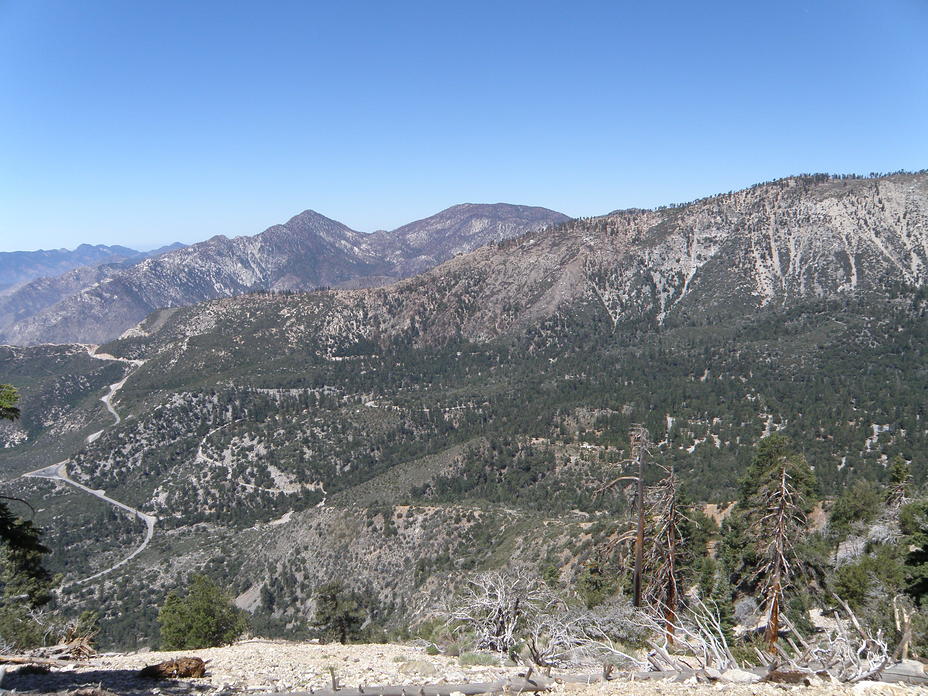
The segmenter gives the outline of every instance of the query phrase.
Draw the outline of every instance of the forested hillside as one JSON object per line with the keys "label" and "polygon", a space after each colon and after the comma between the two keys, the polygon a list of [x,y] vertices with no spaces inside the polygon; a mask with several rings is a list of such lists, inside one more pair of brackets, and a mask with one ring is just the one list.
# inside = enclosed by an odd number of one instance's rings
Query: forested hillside
{"label": "forested hillside", "polygon": [[[579,575],[597,543],[612,534],[628,498],[595,494],[604,482],[622,473],[633,423],[649,429],[660,464],[673,465],[691,499],[718,504],[734,500],[759,438],[777,431],[789,436],[815,470],[818,497],[833,497],[854,480],[886,481],[891,460],[909,461],[916,484],[928,478],[928,428],[925,424],[928,248],[928,174],[902,174],[876,178],[796,177],[682,206],[574,221],[462,255],[425,274],[380,289],[244,295],[156,313],[100,352],[139,364],[67,357],[85,389],[104,391],[92,368],[130,375],[115,400],[121,423],[76,391],[53,419],[26,418],[0,459],[8,473],[55,463],[35,454],[55,451],[61,429],[71,431],[69,472],[74,479],[160,519],[152,546],[130,568],[68,592],[64,602],[75,609],[101,600],[113,623],[111,641],[142,642],[153,627],[152,603],[190,569],[205,569],[230,582],[245,605],[278,631],[296,630],[313,587],[338,575],[375,599],[384,623],[415,613],[453,569],[491,568],[518,559],[564,568],[565,579]],[[0,381],[21,384],[24,408],[44,409],[37,396],[48,383],[48,347],[9,351],[0,363]],[[8,483],[42,507],[44,524],[68,526],[48,482]],[[71,537],[59,529],[50,538],[61,555]],[[385,544],[404,561],[391,566],[377,549]],[[96,567],[59,564],[75,576]],[[645,473],[651,483],[662,475],[655,467]],[[119,590],[114,600],[102,600],[107,588]],[[281,572],[295,582],[272,583]]]}

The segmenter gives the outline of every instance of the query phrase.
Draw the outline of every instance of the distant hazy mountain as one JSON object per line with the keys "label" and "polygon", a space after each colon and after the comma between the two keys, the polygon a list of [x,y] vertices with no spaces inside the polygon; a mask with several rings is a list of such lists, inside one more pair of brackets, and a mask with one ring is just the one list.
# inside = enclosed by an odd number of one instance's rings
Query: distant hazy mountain
{"label": "distant hazy mountain", "polygon": [[[111,247],[83,245],[73,252],[61,251],[76,254],[83,249],[122,249],[126,254],[114,254],[104,261],[80,266],[56,275],[41,276],[26,282],[0,289],[0,328],[12,326],[31,317],[66,298],[95,285],[147,258],[151,258],[170,251],[183,248],[183,244],[175,243],[170,245],[146,252],[141,252],[122,247]],[[8,252],[4,256],[20,258],[26,265],[35,254],[40,260],[43,255],[53,252],[38,251],[34,252]],[[93,253],[82,254],[73,258],[93,258]],[[34,262],[30,268],[37,269],[42,265]]]}
{"label": "distant hazy mountain", "polygon": [[218,236],[204,242],[144,260],[127,268],[98,267],[32,283],[13,295],[0,296],[0,343],[21,344],[80,342],[100,343],[115,337],[138,322],[154,309],[189,305],[204,300],[257,291],[306,290],[321,287],[366,287],[382,285],[432,267],[459,253],[470,251],[490,242],[510,238],[568,220],[566,215],[541,208],[503,204],[487,205],[464,204],[389,232],[364,234],[310,210],[254,236],[230,238]]}
{"label": "distant hazy mountain", "polygon": [[75,268],[122,261],[127,259],[140,257],[142,252],[118,245],[112,246],[82,244],[73,250],[61,249],[29,251],[0,252],[0,289],[11,287],[41,277],[56,276]]}

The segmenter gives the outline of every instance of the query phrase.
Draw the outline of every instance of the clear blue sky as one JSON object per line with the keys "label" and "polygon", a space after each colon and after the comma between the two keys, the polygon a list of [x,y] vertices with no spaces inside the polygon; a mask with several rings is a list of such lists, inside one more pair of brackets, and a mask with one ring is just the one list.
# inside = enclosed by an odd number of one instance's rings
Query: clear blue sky
{"label": "clear blue sky", "polygon": [[0,250],[70,247],[83,242],[149,247],[176,240],[192,242],[217,234],[252,234],[309,207],[363,231],[391,228],[459,202],[509,202],[548,206],[574,216],[678,202],[802,171],[865,172],[928,168],[928,0],[685,1],[665,2],[580,1],[270,2],[167,0],[0,0]]}

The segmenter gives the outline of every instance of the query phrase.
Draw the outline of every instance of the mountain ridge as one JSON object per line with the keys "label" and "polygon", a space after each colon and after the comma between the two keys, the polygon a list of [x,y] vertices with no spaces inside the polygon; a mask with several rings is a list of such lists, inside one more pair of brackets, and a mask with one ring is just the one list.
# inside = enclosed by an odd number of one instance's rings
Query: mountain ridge
{"label": "mountain ridge", "polygon": [[109,246],[101,244],[92,245],[84,243],[71,250],[64,248],[44,250],[0,252],[0,292],[16,287],[35,279],[56,276],[80,267],[93,266],[105,263],[117,263],[165,252],[182,245],[176,243],[156,250],[145,252],[118,245]]}
{"label": "mountain ridge", "polygon": [[[345,327],[355,327],[356,341],[413,334],[418,344],[439,343],[455,335],[482,342],[548,320],[569,302],[583,302],[606,316],[613,327],[622,322],[670,323],[691,313],[704,314],[748,311],[800,297],[835,297],[851,291],[880,290],[898,283],[920,285],[928,278],[928,174],[909,174],[882,179],[839,179],[789,178],[673,208],[625,211],[563,223],[540,234],[531,232],[483,247],[386,288],[370,288],[330,293],[318,318],[307,317],[307,331],[338,340],[346,339]],[[208,307],[209,314],[232,312],[254,301],[245,298]],[[274,300],[266,299],[268,311],[273,312]]]}
{"label": "mountain ridge", "polygon": [[[40,306],[30,316],[8,315],[0,324],[0,340],[14,344],[81,342],[101,343],[122,333],[155,309],[192,304],[199,301],[249,292],[305,290],[328,286],[360,287],[386,284],[439,263],[455,253],[568,219],[562,214],[541,208],[495,204],[470,207],[463,221],[456,206],[389,232],[366,235],[309,209],[256,235],[228,238],[219,234],[206,241],[140,262],[129,269],[95,277],[90,285],[76,289],[63,278],[57,301]],[[14,297],[10,302],[29,307],[30,303]],[[44,295],[53,296],[51,288]]]}

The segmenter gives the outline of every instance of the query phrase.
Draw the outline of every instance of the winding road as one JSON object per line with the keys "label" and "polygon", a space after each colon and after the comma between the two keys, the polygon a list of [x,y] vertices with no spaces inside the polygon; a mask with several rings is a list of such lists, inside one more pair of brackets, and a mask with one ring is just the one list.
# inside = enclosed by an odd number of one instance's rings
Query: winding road
{"label": "winding road", "polygon": [[[157,518],[105,495],[105,491],[92,489],[72,479],[67,472],[67,466],[71,460],[67,460],[23,474],[22,477],[41,478],[64,482],[88,494],[98,498],[132,516],[143,521],[147,527],[143,542],[127,556],[113,565],[92,575],[59,586],[58,593],[66,587],[82,584],[96,579],[128,563],[148,547],[153,536]],[[108,392],[100,399],[114,419],[113,425],[117,425],[123,420],[112,404],[112,399],[135,370],[129,370],[122,380],[109,386]],[[107,354],[96,352],[97,346],[87,345],[85,347],[90,357],[97,359],[124,362],[132,365],[137,369],[145,361],[120,358]],[[87,437],[88,444],[93,442],[101,436],[104,431],[100,430]]]}
{"label": "winding road", "polygon": [[23,474],[23,477],[43,478],[53,480],[62,481],[102,500],[145,522],[146,526],[146,532],[143,542],[127,556],[115,564],[90,576],[64,584],[60,587],[59,591],[66,587],[85,583],[100,577],[126,564],[143,551],[148,545],[152,539],[157,518],[109,497],[105,495],[105,491],[92,489],[70,478],[66,468],[69,460],[64,461],[47,467]]}
{"label": "winding road", "polygon": [[[114,425],[118,425],[121,421],[121,417],[112,404],[112,400],[116,393],[122,388],[133,371],[129,370],[120,382],[109,385],[109,392],[100,399],[114,418]],[[102,360],[123,362],[134,366],[136,369],[144,364],[145,360],[135,360],[124,358],[119,358],[110,354],[97,352],[98,346],[90,345],[85,345],[88,355],[92,358]],[[95,440],[103,431],[99,431],[88,437],[88,442]]]}

